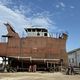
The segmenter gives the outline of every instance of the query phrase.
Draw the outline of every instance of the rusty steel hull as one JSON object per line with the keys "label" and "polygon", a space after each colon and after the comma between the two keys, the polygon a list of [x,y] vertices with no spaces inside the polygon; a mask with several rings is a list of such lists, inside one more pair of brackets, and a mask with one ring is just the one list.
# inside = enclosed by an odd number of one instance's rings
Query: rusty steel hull
{"label": "rusty steel hull", "polygon": [[36,58],[43,59],[63,59],[65,63],[67,63],[67,59],[66,46],[66,40],[62,39],[58,39],[49,37],[27,37],[25,38],[20,38],[22,39],[18,38],[15,38],[9,39],[8,43],[0,43],[0,56],[15,57],[27,57],[25,58],[29,57],[31,58],[35,58],[38,59]]}
{"label": "rusty steel hull", "polygon": [[20,38],[18,34],[12,29],[10,25],[7,25],[8,34],[4,37],[8,37],[8,39],[7,43],[1,43],[0,41],[0,56],[5,57],[18,59],[13,61],[15,61],[24,60],[27,62],[27,61],[30,62],[34,62],[35,64],[39,64],[40,62],[44,63],[47,62],[45,63],[49,62],[53,62],[55,63],[57,61],[59,65],[60,60],[62,60],[63,64],[66,65],[67,65],[67,57],[68,59],[66,51],[66,45],[67,35],[64,34],[63,36],[59,38],[47,37],[26,37]]}

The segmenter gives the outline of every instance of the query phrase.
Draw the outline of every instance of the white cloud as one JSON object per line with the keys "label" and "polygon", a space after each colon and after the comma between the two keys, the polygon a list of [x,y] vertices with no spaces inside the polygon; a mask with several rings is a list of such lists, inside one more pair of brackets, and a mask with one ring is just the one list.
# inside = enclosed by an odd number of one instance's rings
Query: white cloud
{"label": "white cloud", "polygon": [[60,2],[60,6],[64,8],[65,7],[67,6],[62,2]]}
{"label": "white cloud", "polygon": [[20,5],[19,7],[15,6],[14,6],[13,10],[18,13],[25,15],[26,14],[30,14],[34,11],[32,11],[30,6],[28,6]]}
{"label": "white cloud", "polygon": [[[15,5],[15,10],[13,10],[1,4],[3,3],[0,3],[0,4],[0,23],[3,25],[0,25],[0,35],[5,33],[6,35],[5,30],[3,23],[7,21],[11,23],[9,24],[13,24],[12,25],[16,31],[17,32],[21,35],[22,35],[22,31],[23,31],[25,27],[29,27],[30,25],[34,25],[32,26],[37,25],[42,26],[42,27],[50,29],[48,30],[52,29],[56,29],[55,24],[50,18],[51,16],[49,12],[47,11],[43,11],[42,13],[38,13],[38,12],[31,15],[33,16],[27,17],[29,16],[25,17],[25,15],[21,14],[22,12],[25,13],[26,12],[24,7],[22,5],[19,10]],[[25,8],[29,11],[25,14],[27,15],[32,11],[34,11],[29,7]]]}
{"label": "white cloud", "polygon": [[4,5],[14,4],[12,2],[12,0],[0,0],[0,3],[3,4],[4,2]]}
{"label": "white cloud", "polygon": [[[18,32],[21,33],[19,31],[23,30],[23,29],[28,23],[28,22],[25,17],[25,16],[15,12],[16,11],[13,11],[5,6],[4,5],[0,5],[0,21],[1,19],[0,23],[4,22],[8,22],[7,21],[11,23]],[[1,30],[0,28],[0,31],[2,34]],[[2,26],[0,26],[0,27],[4,27]]]}
{"label": "white cloud", "polygon": [[70,6],[71,10],[72,9],[76,8],[74,6]]}
{"label": "white cloud", "polygon": [[58,9],[64,10],[66,7],[66,6],[63,2],[57,2],[59,3],[54,6]]}
{"label": "white cloud", "polygon": [[33,18],[31,23],[34,25],[37,24],[35,25],[39,25],[43,27],[49,27],[52,22],[47,18],[41,17],[35,17],[37,18]]}
{"label": "white cloud", "polygon": [[56,8],[59,8],[60,6],[61,5],[56,5]]}

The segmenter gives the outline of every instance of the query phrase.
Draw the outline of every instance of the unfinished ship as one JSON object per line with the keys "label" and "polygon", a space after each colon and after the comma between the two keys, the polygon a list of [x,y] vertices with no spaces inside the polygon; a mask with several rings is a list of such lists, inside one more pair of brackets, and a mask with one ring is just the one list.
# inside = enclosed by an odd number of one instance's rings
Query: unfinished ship
{"label": "unfinished ship", "polygon": [[12,71],[31,71],[35,72],[37,70],[44,70],[48,71],[59,70],[61,66],[67,66],[67,59],[66,46],[67,34],[65,33],[60,34],[58,37],[53,37],[48,34],[48,30],[44,28],[25,28],[25,30],[27,33],[27,37],[24,37],[20,38],[18,34],[18,33],[15,32],[15,31],[9,23],[5,23],[7,24],[4,24],[7,28],[8,33],[6,35],[2,35],[2,37],[6,37],[7,38],[7,42],[0,42],[0,57],[2,57],[3,61],[3,63],[1,65],[3,66],[3,70]]}

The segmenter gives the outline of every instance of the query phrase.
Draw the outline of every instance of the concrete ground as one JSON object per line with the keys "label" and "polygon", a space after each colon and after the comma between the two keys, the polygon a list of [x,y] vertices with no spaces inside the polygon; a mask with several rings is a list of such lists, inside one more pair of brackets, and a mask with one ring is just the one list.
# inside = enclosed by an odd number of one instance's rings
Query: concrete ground
{"label": "concrete ground", "polygon": [[80,75],[65,75],[59,72],[53,73],[47,73],[43,72],[45,73],[39,72],[34,73],[22,72],[19,72],[15,73],[0,73],[0,80],[80,80]]}

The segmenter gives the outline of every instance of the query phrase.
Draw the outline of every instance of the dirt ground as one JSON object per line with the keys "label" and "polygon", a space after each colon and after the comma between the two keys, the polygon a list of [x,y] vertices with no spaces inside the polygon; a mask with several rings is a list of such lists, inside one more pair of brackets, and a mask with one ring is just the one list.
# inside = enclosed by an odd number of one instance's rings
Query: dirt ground
{"label": "dirt ground", "polygon": [[65,75],[59,72],[53,73],[47,73],[43,72],[45,73],[41,72],[32,73],[24,72],[19,72],[15,73],[0,73],[0,80],[80,80],[80,75]]}

